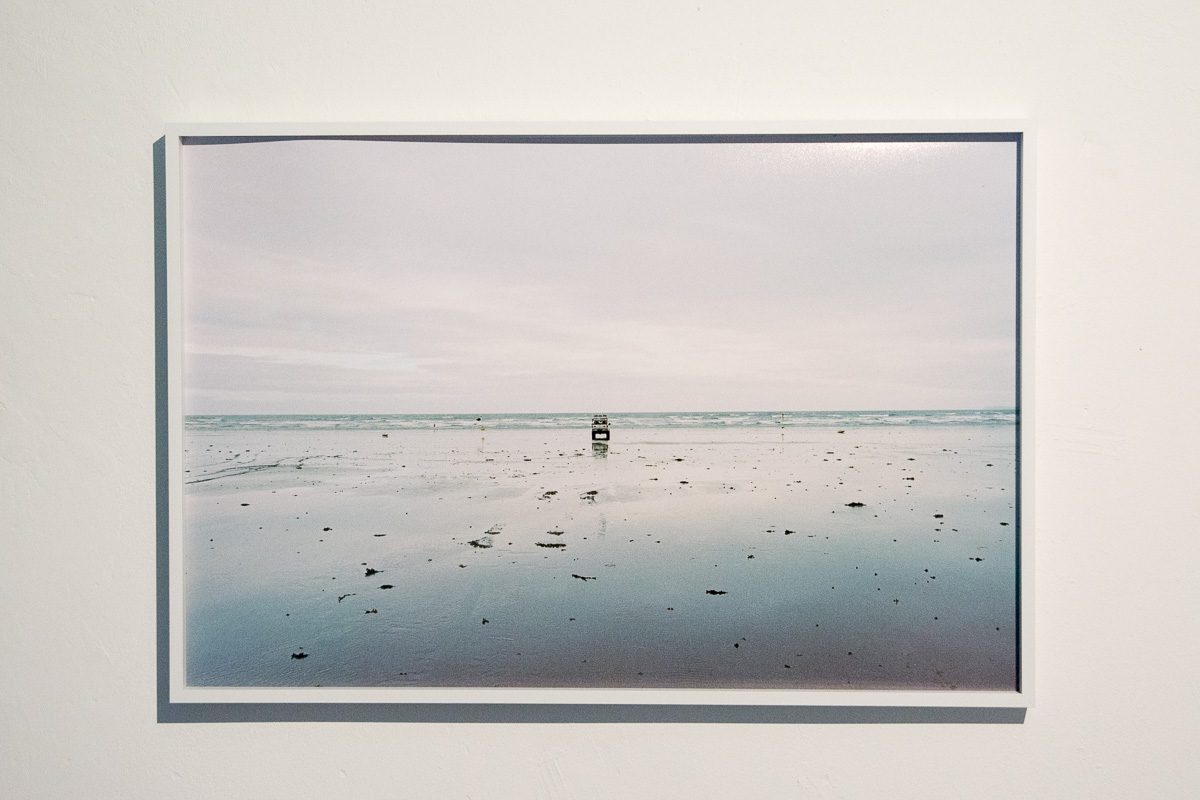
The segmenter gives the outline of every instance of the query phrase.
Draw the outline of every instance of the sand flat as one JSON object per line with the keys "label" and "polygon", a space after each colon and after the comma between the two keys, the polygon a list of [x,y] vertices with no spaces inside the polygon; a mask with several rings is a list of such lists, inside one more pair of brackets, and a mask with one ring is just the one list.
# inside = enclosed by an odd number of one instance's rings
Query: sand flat
{"label": "sand flat", "polygon": [[906,688],[1013,689],[1016,679],[1016,542],[1014,425],[948,425],[924,427],[809,428],[804,430],[680,428],[617,430],[607,449],[594,449],[585,430],[373,430],[220,430],[187,432],[184,551],[188,682],[208,686],[462,686]]}

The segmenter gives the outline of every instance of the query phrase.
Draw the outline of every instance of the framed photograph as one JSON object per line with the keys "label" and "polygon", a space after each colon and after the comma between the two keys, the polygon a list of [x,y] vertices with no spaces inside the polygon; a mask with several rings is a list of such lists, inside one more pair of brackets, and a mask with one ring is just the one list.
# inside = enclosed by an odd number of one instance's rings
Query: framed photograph
{"label": "framed photograph", "polygon": [[578,703],[1027,707],[1031,696],[1030,300],[1031,133],[1024,123],[613,125],[175,125],[166,134],[169,693],[171,703]]}

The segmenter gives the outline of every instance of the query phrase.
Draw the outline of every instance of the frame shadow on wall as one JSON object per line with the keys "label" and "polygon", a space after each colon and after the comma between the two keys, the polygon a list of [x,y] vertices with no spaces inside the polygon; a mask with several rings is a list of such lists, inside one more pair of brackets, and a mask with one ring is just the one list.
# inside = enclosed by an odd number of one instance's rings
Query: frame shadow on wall
{"label": "frame shadow on wall", "polygon": [[440,703],[428,704],[335,703],[171,703],[169,687],[169,515],[167,329],[167,243],[165,138],[161,138],[152,144],[154,243],[156,505],[156,688],[158,721],[165,723],[238,722],[342,722],[585,723],[644,723],[872,724],[1022,724],[1025,719],[1025,708],[977,708],[821,706],[624,705]]}

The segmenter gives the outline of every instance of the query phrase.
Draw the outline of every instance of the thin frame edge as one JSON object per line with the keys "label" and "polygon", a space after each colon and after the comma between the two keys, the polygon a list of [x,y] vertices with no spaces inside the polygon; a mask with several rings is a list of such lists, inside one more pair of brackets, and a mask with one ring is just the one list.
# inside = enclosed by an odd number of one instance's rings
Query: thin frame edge
{"label": "thin frame edge", "polygon": [[[405,705],[419,703],[480,704],[538,704],[814,706],[1029,709],[1034,706],[1034,463],[1034,297],[1036,125],[1028,118],[898,120],[653,122],[513,121],[471,122],[209,122],[175,121],[164,124],[166,202],[169,552],[168,605],[169,703],[183,705],[217,703],[295,703]],[[178,557],[182,525],[182,376],[181,151],[189,137],[515,136],[794,135],[924,135],[1004,134],[1016,137],[1019,155],[1019,402],[1020,491],[1018,688],[1010,692],[976,692],[909,690],[597,689],[417,688],[203,688],[186,686],[182,598],[183,561]]]}

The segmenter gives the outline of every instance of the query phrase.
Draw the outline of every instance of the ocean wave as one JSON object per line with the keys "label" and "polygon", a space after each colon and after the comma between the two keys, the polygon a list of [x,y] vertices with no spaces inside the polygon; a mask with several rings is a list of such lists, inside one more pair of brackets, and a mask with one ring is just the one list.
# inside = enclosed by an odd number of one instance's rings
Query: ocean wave
{"label": "ocean wave", "polygon": [[[709,428],[837,428],[964,425],[1015,425],[1019,417],[1018,411],[1001,409],[953,410],[729,412],[660,412],[608,413],[610,427],[617,429]],[[376,430],[493,429],[500,430],[589,428],[592,417],[591,413],[564,413],[560,414],[411,414],[377,415],[191,415],[185,418],[185,428],[195,431],[216,430]]]}

